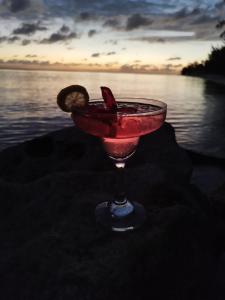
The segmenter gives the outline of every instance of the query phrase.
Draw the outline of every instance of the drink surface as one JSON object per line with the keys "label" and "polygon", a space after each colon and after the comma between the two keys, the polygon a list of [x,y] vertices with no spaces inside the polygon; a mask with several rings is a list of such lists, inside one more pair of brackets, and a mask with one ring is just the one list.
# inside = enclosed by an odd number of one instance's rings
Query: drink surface
{"label": "drink surface", "polygon": [[132,102],[117,102],[117,111],[113,112],[106,109],[104,103],[100,101],[89,102],[89,105],[83,110],[72,113],[72,117],[77,127],[86,132],[93,135],[104,138],[123,139],[141,136],[153,132],[162,126],[166,116],[166,109],[155,104],[151,104]]}

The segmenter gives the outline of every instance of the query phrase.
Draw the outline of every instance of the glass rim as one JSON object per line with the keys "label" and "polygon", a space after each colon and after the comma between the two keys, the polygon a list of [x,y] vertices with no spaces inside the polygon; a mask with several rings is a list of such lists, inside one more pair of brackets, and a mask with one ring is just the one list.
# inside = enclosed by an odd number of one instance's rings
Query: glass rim
{"label": "glass rim", "polygon": [[[135,103],[150,104],[155,105],[160,107],[161,108],[156,111],[143,112],[135,113],[120,113],[118,114],[128,116],[153,115],[157,115],[165,112],[166,110],[167,112],[167,104],[164,102],[160,100],[151,98],[139,97],[116,97],[116,101],[121,102],[129,103],[131,102]],[[104,102],[103,98],[92,98],[94,99],[90,99],[90,103],[93,102]],[[132,101],[124,101],[126,100],[134,100]],[[136,100],[138,101],[135,101]],[[152,103],[149,103],[150,102]]]}

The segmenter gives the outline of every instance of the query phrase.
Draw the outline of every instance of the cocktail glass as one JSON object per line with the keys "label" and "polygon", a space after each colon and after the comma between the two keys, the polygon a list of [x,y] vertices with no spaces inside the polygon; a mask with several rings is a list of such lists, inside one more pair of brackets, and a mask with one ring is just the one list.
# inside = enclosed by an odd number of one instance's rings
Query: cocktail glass
{"label": "cocktail glass", "polygon": [[127,159],[134,154],[141,136],[145,135],[157,130],[163,125],[166,115],[167,105],[161,101],[157,100],[140,98],[121,98],[117,100],[117,111],[111,111],[106,108],[103,99],[90,101],[88,106],[84,109],[78,110],[72,113],[72,118],[76,126],[85,132],[100,138],[104,148],[108,155],[114,162],[117,169],[117,180],[120,187],[114,199],[98,204],[95,211],[96,219],[99,223],[115,231],[123,231],[132,230],[142,225],[146,217],[144,206],[137,202],[129,201],[125,194],[123,185],[124,179],[124,170]]}

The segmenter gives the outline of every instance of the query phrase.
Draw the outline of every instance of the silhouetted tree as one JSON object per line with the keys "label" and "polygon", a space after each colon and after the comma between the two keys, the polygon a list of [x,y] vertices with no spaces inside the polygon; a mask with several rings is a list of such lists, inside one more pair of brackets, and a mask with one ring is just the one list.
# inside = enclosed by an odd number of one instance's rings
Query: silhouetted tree
{"label": "silhouetted tree", "polygon": [[182,69],[182,75],[200,75],[204,73],[204,64],[202,63],[200,64],[196,62],[193,63]]}
{"label": "silhouetted tree", "polygon": [[[217,30],[218,28],[219,30],[224,28],[225,24],[225,19],[223,20],[222,20],[219,22],[218,23],[216,26]],[[223,30],[220,34],[221,39],[225,42],[225,30]]]}
{"label": "silhouetted tree", "polygon": [[199,64],[200,63],[195,62],[182,69],[181,74],[184,75],[193,75],[200,76],[206,74],[214,74],[225,75],[225,46],[224,46],[220,48],[213,47],[211,51],[208,56],[208,59]]}
{"label": "silhouetted tree", "polygon": [[[204,74],[214,74],[225,75],[225,46],[223,46],[220,48],[213,47],[211,51],[208,56],[208,59],[199,64],[199,63],[195,62],[182,69],[181,74],[184,75],[191,75],[200,76]],[[216,26],[217,29],[221,29],[225,27],[225,19],[219,22]],[[225,30],[220,33],[220,36],[225,43]]]}
{"label": "silhouetted tree", "polygon": [[213,48],[211,52],[208,57],[208,58],[205,62],[205,69],[207,73],[221,74],[225,75],[225,47],[220,47],[222,48]]}

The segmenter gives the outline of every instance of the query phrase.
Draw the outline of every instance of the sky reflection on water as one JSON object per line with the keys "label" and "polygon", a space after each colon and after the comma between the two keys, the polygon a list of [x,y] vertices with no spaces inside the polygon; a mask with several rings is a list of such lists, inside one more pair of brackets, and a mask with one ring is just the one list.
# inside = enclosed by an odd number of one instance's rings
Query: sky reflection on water
{"label": "sky reflection on water", "polygon": [[197,78],[172,75],[117,74],[109,73],[73,72],[35,71],[24,71],[0,70],[0,141],[1,139],[0,149],[2,149],[23,141],[64,127],[73,125],[69,115],[61,111],[56,104],[56,96],[60,89],[71,84],[80,84],[86,87],[89,92],[91,98],[99,98],[101,94],[99,87],[103,85],[111,88],[116,96],[127,97],[125,96],[154,98],[160,99],[168,104],[168,108],[167,121],[174,125],[176,131],[177,141],[184,147],[200,152],[220,157],[225,157],[225,140],[224,136],[225,120],[225,87]]}

